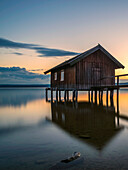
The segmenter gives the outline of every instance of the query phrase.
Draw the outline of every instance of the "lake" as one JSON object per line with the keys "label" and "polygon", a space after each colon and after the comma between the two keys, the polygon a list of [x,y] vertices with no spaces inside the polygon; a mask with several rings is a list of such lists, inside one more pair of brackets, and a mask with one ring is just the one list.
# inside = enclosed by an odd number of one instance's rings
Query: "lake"
{"label": "lake", "polygon": [[[87,93],[79,93],[78,99],[78,103],[69,102],[67,103],[61,102],[57,103],[55,102],[51,103],[45,101],[45,92],[44,88],[9,88],[7,89],[0,89],[0,170],[6,170],[39,169],[128,169],[128,89],[120,90],[119,103],[119,115],[116,114],[117,111],[116,106],[116,91],[114,94],[114,107],[110,106],[106,107],[105,93],[103,97],[103,105],[89,103],[87,99]],[[63,163],[60,161],[71,157],[74,152],[79,152],[82,154],[79,158],[68,163]]]}

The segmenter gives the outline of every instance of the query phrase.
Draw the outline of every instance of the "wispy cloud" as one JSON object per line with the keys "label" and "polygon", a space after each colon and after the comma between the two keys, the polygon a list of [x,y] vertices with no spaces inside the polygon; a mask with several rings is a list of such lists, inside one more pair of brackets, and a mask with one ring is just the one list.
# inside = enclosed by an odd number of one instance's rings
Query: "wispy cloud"
{"label": "wispy cloud", "polygon": [[25,55],[23,53],[15,52],[11,54],[21,55]]}
{"label": "wispy cloud", "polygon": [[33,69],[31,70],[27,70],[30,71],[43,71],[45,69]]}
{"label": "wispy cloud", "polygon": [[3,48],[15,48],[13,49],[24,48],[29,49],[33,47],[34,45],[34,47],[38,45],[33,44],[21,43],[15,42],[7,39],[1,38],[0,39],[0,47]]}
{"label": "wispy cloud", "polygon": [[79,53],[68,51],[57,49],[48,48],[40,47],[34,47],[35,50],[37,50],[35,51],[41,55],[37,55],[40,57],[58,57],[69,56],[76,55]]}
{"label": "wispy cloud", "polygon": [[[0,38],[0,48],[5,48],[20,49],[26,49],[35,50],[39,55],[37,56],[42,57],[57,57],[70,56],[77,55],[78,53],[70,51],[69,51],[58,49],[48,48],[40,46],[42,45],[34,44],[22,43],[16,42],[2,38]],[[16,53],[14,54],[21,55],[22,55],[22,53]]]}
{"label": "wispy cloud", "polygon": [[41,83],[46,83],[44,82],[48,83],[49,81],[49,74],[48,76],[46,75],[39,74],[30,72],[31,71],[27,71],[25,68],[15,67],[0,67],[0,84],[4,84],[8,83],[6,84],[13,83],[32,83],[36,84]]}

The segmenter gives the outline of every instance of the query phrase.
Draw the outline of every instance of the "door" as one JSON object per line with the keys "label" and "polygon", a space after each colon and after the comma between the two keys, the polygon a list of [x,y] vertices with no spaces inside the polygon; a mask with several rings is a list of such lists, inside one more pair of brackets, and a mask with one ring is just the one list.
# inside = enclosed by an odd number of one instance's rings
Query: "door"
{"label": "door", "polygon": [[102,63],[100,63],[88,62],[88,84],[89,88],[91,86],[100,86],[101,85],[102,71],[103,71],[102,66],[103,66]]}
{"label": "door", "polygon": [[101,84],[101,68],[99,67],[100,68],[92,67],[92,85],[96,86],[100,86]]}

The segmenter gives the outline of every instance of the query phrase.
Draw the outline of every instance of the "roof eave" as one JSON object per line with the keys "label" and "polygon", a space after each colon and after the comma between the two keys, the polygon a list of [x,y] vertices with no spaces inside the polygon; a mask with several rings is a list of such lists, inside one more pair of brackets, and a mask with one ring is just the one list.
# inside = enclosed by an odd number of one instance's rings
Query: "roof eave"
{"label": "roof eave", "polygon": [[125,67],[114,57],[106,50],[99,44],[98,45],[89,50],[82,53],[78,55],[72,59],[71,59],[68,61],[62,63],[44,72],[44,74],[46,74],[53,71],[57,69],[59,69],[67,65],[73,66],[73,65],[83,59],[83,58],[88,56],[98,50],[100,50],[108,56],[110,60],[112,60],[116,65],[118,70],[118,68],[120,68],[124,69]]}
{"label": "roof eave", "polygon": [[100,45],[100,50],[106,54],[110,59],[111,60],[119,67],[117,68],[121,68],[124,69],[125,67],[114,57],[107,51],[101,46]]}
{"label": "roof eave", "polygon": [[78,56],[78,59],[75,59],[72,61],[70,63],[71,66],[78,62],[84,58],[88,56],[98,50],[98,46],[94,47],[94,49],[92,49],[86,53],[86,52],[83,53]]}

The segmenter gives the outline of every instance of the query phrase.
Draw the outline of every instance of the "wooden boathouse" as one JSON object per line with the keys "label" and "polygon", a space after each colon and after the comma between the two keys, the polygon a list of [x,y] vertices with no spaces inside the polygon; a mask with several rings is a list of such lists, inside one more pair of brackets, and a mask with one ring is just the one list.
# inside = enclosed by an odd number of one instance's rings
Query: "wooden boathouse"
{"label": "wooden boathouse", "polygon": [[[51,92],[51,101],[53,101],[53,91],[56,91],[56,101],[58,101],[58,91],[59,93],[59,101],[61,101],[61,91],[64,91],[64,100],[67,101],[69,100],[69,91],[73,91],[73,95],[72,97],[73,101],[77,101],[78,95],[78,91],[88,91],[88,97],[89,101],[93,102],[93,92],[95,92],[95,103],[97,103],[97,91],[99,91],[99,101],[101,101],[102,103],[103,91],[107,91],[106,100],[108,103],[108,91],[110,91],[110,98],[113,99],[113,90],[117,88],[117,95],[118,97],[119,83],[119,77],[122,76],[128,76],[126,75],[128,74],[115,76],[115,69],[120,69],[120,68],[124,69],[124,66],[106,50],[99,44],[98,45],[74,57],[50,69],[44,72],[45,74],[50,73],[51,73],[51,87],[46,89],[46,100],[48,100],[48,90],[52,91]],[[117,77],[117,85],[115,85],[115,77]],[[111,100],[112,102],[113,104],[113,100]],[[91,91],[91,96],[90,94]]]}
{"label": "wooden boathouse", "polygon": [[[97,46],[74,57],[56,66],[45,72],[45,74],[51,72],[51,88],[63,88],[88,89],[93,86],[110,85],[114,85],[115,83],[115,77],[114,79],[115,73],[115,69],[124,68],[124,66],[115,58],[99,44]],[[104,77],[110,77],[108,76],[113,76],[113,78],[109,79],[101,79]]]}

